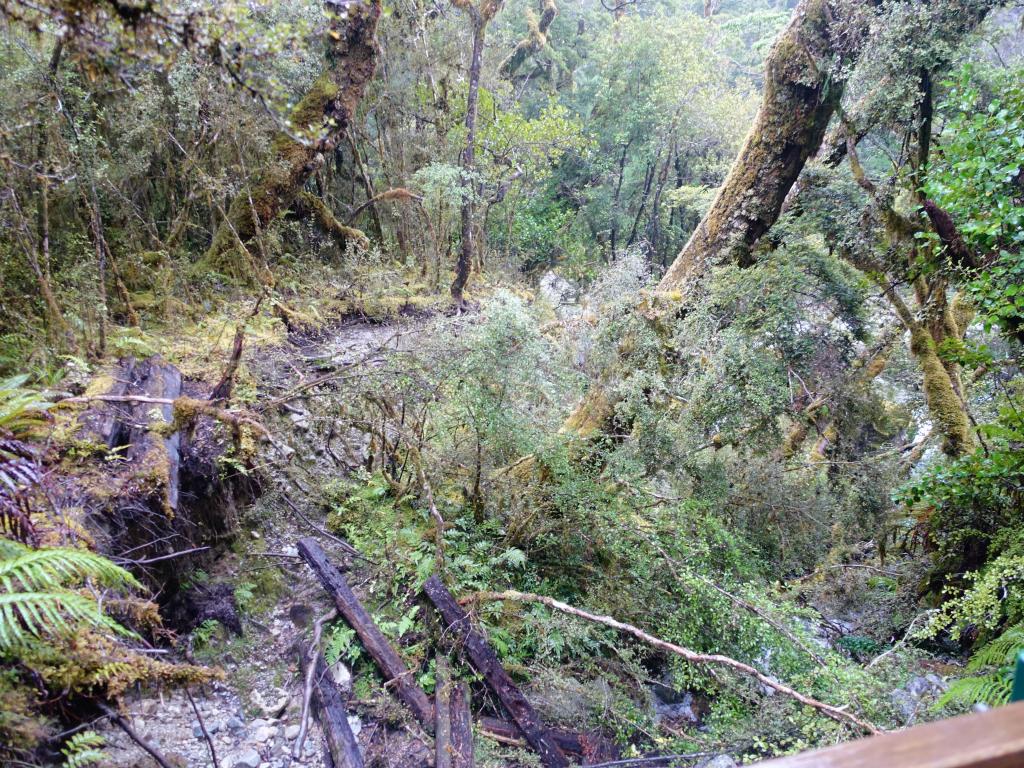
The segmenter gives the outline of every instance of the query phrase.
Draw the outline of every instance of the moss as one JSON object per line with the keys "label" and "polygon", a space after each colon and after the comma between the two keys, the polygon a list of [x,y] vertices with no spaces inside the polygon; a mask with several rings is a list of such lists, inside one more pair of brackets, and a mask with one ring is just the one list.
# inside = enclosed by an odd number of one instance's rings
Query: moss
{"label": "moss", "polygon": [[559,430],[560,434],[569,434],[584,438],[590,436],[604,427],[613,415],[614,407],[606,392],[604,387],[599,384],[592,387],[578,407],[577,407]]}
{"label": "moss", "polygon": [[953,381],[938,354],[933,338],[922,326],[911,329],[911,351],[922,369],[925,396],[930,413],[942,435],[944,453],[950,456],[961,456],[974,449],[974,438],[964,406],[954,388]]}
{"label": "moss", "polygon": [[115,382],[113,375],[109,374],[103,374],[95,377],[90,381],[83,395],[87,397],[94,397],[100,395],[105,394],[113,389]]}

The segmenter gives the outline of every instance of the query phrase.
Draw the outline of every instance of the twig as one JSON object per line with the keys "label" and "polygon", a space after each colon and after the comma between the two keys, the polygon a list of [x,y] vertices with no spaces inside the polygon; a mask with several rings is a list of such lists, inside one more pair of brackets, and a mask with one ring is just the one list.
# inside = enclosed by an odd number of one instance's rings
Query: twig
{"label": "twig", "polygon": [[98,705],[101,710],[134,741],[156,761],[163,768],[174,768],[163,756],[159,751],[139,735],[121,715],[106,704],[99,702]]}
{"label": "twig", "polygon": [[114,562],[120,564],[143,565],[172,559],[194,553],[209,550],[210,546],[202,546],[176,552],[167,555],[144,559],[134,559],[119,557],[113,557]]}
{"label": "twig", "polygon": [[866,669],[872,668],[885,657],[892,653],[905,644],[910,637],[914,626],[920,619],[937,613],[939,609],[930,609],[923,612],[914,618],[907,627],[902,638],[891,647],[876,657],[866,665]]}
{"label": "twig", "polygon": [[625,759],[599,763],[591,765],[590,768],[610,768],[614,766],[634,766],[647,765],[678,760],[696,759],[713,756],[718,753],[706,752],[694,752],[696,753],[676,754]]}
{"label": "twig", "polygon": [[344,551],[352,556],[363,560],[373,565],[378,565],[375,561],[365,556],[343,539],[336,536],[323,527],[314,522],[306,515],[299,508],[284,491],[281,491],[282,498],[292,511],[296,514],[310,527],[318,533],[329,539],[341,547]]}
{"label": "twig", "polygon": [[709,664],[729,667],[795,700],[820,712],[826,716],[839,722],[846,723],[872,734],[883,733],[882,729],[847,712],[842,708],[833,706],[802,694],[786,685],[775,680],[749,665],[727,656],[719,654],[702,654],[653,636],[636,627],[616,620],[610,617],[593,614],[549,597],[510,590],[503,592],[478,592],[460,602],[471,602],[477,600],[503,600],[540,603],[558,611],[589,621],[613,628],[630,635],[652,646],[679,656],[694,664]]}
{"label": "twig", "polygon": [[197,719],[204,738],[208,745],[210,752],[213,768],[219,768],[219,764],[217,758],[213,741],[205,725],[205,723],[187,685],[184,689],[185,694],[189,701]]}
{"label": "twig", "polygon": [[313,638],[307,652],[308,664],[305,677],[302,711],[300,721],[300,730],[292,749],[292,757],[297,760],[301,756],[308,729],[310,709],[317,656],[322,637],[323,627],[326,623],[334,620],[338,615],[337,609],[333,609],[317,619],[314,625]]}

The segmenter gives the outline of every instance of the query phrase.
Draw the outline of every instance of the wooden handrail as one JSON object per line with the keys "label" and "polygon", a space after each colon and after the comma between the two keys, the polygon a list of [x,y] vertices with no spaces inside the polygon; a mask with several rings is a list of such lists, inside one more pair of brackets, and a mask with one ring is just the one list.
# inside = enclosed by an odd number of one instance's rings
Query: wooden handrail
{"label": "wooden handrail", "polygon": [[777,759],[758,764],[758,768],[1024,768],[1024,701],[987,711],[929,723],[898,732],[863,739],[828,748]]}

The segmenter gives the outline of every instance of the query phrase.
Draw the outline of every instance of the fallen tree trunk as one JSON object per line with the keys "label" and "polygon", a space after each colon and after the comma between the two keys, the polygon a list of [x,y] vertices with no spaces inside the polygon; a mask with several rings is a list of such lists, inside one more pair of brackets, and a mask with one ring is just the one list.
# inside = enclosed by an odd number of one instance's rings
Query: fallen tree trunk
{"label": "fallen tree trunk", "polygon": [[[563,753],[583,760],[585,764],[616,760],[621,757],[621,752],[613,741],[597,733],[581,733],[560,729],[550,729],[549,734]],[[502,719],[484,716],[478,719],[477,724],[482,733],[500,743],[515,745],[525,743],[521,732],[516,724]]]}
{"label": "fallen tree trunk", "polygon": [[451,685],[450,673],[445,656],[440,651],[436,657],[436,663],[435,722],[435,768],[452,768],[451,735],[451,711],[450,707]]}
{"label": "fallen tree trunk", "polygon": [[424,585],[424,592],[436,608],[444,623],[443,632],[452,632],[461,643],[463,651],[473,667],[482,677],[511,716],[530,745],[540,756],[542,764],[548,768],[567,768],[568,762],[533,708],[502,666],[494,651],[480,633],[473,629],[469,617],[435,574]]}
{"label": "fallen tree trunk", "polygon": [[[335,768],[363,768],[364,762],[355,737],[348,722],[347,711],[344,698],[331,676],[323,654],[318,652],[313,663],[312,688],[314,703]],[[303,673],[307,673],[310,662],[304,651],[299,654]]]}
{"label": "fallen tree trunk", "polygon": [[465,683],[458,683],[452,686],[449,703],[450,723],[451,768],[474,768],[474,751],[469,688]]}
{"label": "fallen tree trunk", "polygon": [[391,646],[353,592],[339,570],[331,564],[323,550],[317,542],[309,538],[302,538],[297,543],[298,552],[314,571],[326,590],[331,596],[339,612],[353,629],[385,678],[385,686],[394,688],[396,697],[409,708],[421,726],[430,732],[434,731],[434,709],[426,695],[413,681],[412,672]]}
{"label": "fallen tree trunk", "polygon": [[858,729],[873,734],[883,733],[882,729],[847,712],[843,708],[830,705],[804,695],[768,676],[751,666],[722,654],[702,654],[653,636],[636,627],[616,620],[610,617],[593,614],[546,596],[509,590],[502,592],[478,592],[463,601],[468,602],[482,600],[511,601],[540,603],[560,612],[619,630],[647,644],[678,656],[693,664],[725,666],[752,678],[760,683],[809,707],[836,721],[854,726]]}

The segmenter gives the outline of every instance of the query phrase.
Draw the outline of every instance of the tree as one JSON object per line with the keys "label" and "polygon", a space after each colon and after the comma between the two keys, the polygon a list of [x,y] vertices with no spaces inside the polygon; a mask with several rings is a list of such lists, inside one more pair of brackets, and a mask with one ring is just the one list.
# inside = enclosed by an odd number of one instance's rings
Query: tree
{"label": "tree", "polygon": [[472,0],[453,0],[454,4],[466,13],[470,20],[473,38],[470,62],[465,121],[466,138],[461,160],[464,190],[460,214],[461,228],[461,238],[460,251],[456,266],[456,273],[450,290],[453,301],[460,306],[464,303],[464,291],[472,268],[474,251],[474,214],[479,185],[475,177],[476,125],[483,51],[487,26],[501,8],[503,0],[477,0],[475,6]]}
{"label": "tree", "polygon": [[257,265],[248,248],[262,231],[293,204],[306,182],[332,152],[351,124],[359,103],[376,67],[377,49],[375,34],[381,11],[380,0],[367,0],[349,5],[332,1],[327,4],[328,22],[325,38],[327,67],[292,111],[289,121],[292,131],[279,131],[272,141],[272,157],[250,180],[232,202],[225,218],[220,224],[205,255],[206,263],[243,276]]}

